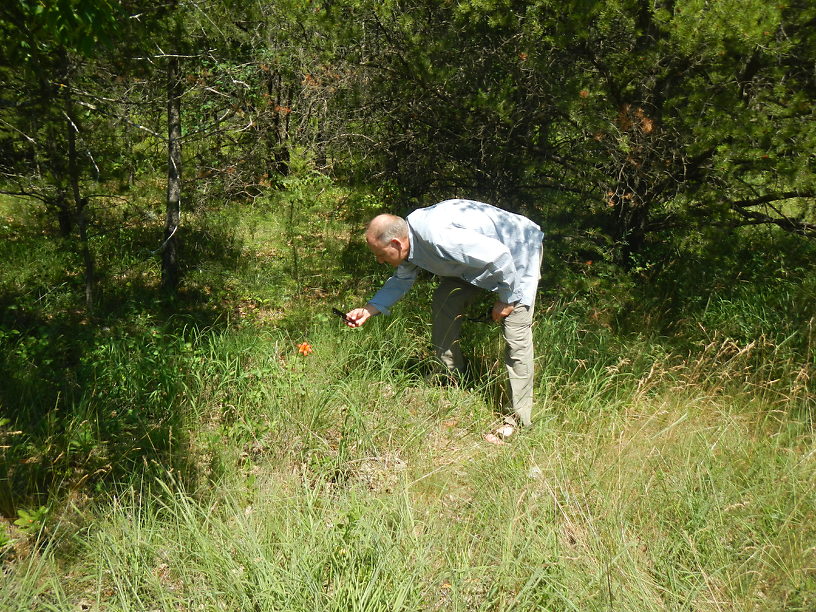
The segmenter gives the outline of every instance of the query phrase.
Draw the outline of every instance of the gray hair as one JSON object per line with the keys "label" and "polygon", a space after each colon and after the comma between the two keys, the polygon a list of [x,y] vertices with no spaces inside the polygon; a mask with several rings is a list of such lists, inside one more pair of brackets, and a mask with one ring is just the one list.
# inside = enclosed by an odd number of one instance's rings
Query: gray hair
{"label": "gray hair", "polygon": [[383,214],[376,217],[369,222],[366,232],[367,236],[380,244],[384,245],[389,243],[394,239],[408,238],[408,223],[401,217],[388,214]]}

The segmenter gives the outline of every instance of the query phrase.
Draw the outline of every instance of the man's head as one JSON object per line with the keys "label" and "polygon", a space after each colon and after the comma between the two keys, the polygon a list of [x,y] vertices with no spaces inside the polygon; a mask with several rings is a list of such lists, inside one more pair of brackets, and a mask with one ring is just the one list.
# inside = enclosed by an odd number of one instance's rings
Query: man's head
{"label": "man's head", "polygon": [[402,218],[394,215],[384,214],[373,218],[368,225],[365,236],[368,247],[372,252],[379,263],[386,263],[394,267],[399,266],[408,256],[410,252],[410,243],[407,222]]}

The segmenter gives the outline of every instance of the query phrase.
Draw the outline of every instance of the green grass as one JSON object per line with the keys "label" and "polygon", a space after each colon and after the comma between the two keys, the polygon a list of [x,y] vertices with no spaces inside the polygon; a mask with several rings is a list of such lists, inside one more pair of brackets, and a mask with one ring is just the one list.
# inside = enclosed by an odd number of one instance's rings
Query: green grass
{"label": "green grass", "polygon": [[[93,324],[35,298],[20,303],[25,316],[4,319],[0,434],[6,494],[0,610],[632,610],[811,610],[816,608],[816,483],[812,331],[802,314],[787,320],[783,311],[813,287],[787,278],[790,294],[735,292],[695,312],[687,302],[683,338],[662,337],[663,324],[624,334],[592,309],[591,295],[540,301],[537,316],[538,378],[535,426],[500,448],[484,443],[502,397],[501,337],[492,325],[470,325],[463,340],[473,371],[458,387],[429,383],[428,283],[422,282],[391,317],[378,317],[358,331],[345,328],[327,309],[357,305],[388,272],[364,262],[359,276],[356,228],[328,213],[344,195],[323,186],[313,220],[287,233],[274,207],[244,210],[236,222],[197,218],[195,235],[218,245],[210,262],[203,242],[179,302],[172,308],[146,297],[158,283],[153,265],[140,265],[127,284],[107,290],[108,308]],[[30,266],[11,252],[8,260],[30,275],[22,285],[10,264],[0,275],[0,296],[24,296],[31,286],[46,294],[60,279],[49,262],[64,256],[32,234],[24,239],[45,255]],[[23,530],[11,523],[17,510],[47,508],[40,522]],[[130,255],[105,246],[111,270]],[[310,356],[297,353],[302,341],[314,347]],[[784,319],[785,333],[769,333]]]}
{"label": "green grass", "polygon": [[[538,408],[539,425],[503,448],[486,445],[481,438],[494,416],[479,391],[431,387],[403,369],[413,351],[394,339],[417,332],[398,319],[352,332],[332,322],[313,328],[305,339],[271,333],[227,332],[198,338],[189,357],[184,406],[191,430],[185,452],[194,458],[184,475],[153,469],[84,505],[79,516],[55,517],[44,542],[11,564],[0,602],[4,609],[71,609],[82,602],[106,610],[180,609],[347,610],[520,610],[809,609],[814,605],[815,481],[812,422],[786,414],[778,402],[717,388],[734,374],[728,370],[667,374],[671,383],[660,390],[660,374],[605,371],[607,379],[580,396],[570,389],[576,375],[555,369],[544,372],[554,390]],[[305,357],[296,353],[295,342],[310,340],[315,353]]]}

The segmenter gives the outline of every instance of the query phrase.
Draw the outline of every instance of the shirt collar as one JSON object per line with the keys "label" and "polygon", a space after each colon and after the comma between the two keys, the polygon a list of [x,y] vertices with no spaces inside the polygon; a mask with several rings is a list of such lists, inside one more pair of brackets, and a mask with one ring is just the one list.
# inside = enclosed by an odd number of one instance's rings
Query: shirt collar
{"label": "shirt collar", "polygon": [[415,245],[414,233],[409,223],[408,225],[409,252],[407,259],[410,262],[413,258],[414,254],[414,243]]}

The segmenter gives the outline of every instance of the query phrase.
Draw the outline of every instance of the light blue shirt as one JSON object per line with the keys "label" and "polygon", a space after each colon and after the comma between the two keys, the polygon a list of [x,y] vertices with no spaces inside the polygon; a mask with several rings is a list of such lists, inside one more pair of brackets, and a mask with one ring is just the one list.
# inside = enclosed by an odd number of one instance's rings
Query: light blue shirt
{"label": "light blue shirt", "polygon": [[429,207],[416,210],[407,216],[410,248],[408,257],[369,302],[384,314],[389,314],[391,306],[407,293],[416,280],[418,267],[442,277],[457,277],[480,288],[497,293],[500,301],[531,306],[534,302],[538,282],[543,233],[537,225],[525,217],[477,201],[454,199],[444,201]]}

